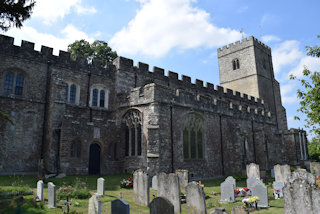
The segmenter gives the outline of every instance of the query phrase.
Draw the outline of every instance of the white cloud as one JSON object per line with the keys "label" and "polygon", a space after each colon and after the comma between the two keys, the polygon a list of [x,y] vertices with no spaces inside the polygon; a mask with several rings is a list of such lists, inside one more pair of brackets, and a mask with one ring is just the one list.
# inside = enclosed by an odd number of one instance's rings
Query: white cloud
{"label": "white cloud", "polygon": [[85,7],[81,4],[82,0],[37,0],[36,3],[32,17],[36,17],[41,18],[44,23],[47,24],[51,24],[55,22],[59,19],[61,19],[66,15],[71,13],[71,9],[75,9],[76,13],[81,14],[91,14],[96,12],[96,9],[93,7]]}
{"label": "white cloud", "polygon": [[299,42],[295,40],[289,40],[281,43],[275,48],[274,49],[272,53],[273,57],[273,59],[274,69],[275,73],[279,73],[281,70],[281,68],[287,65],[294,65],[294,63],[297,63],[299,59],[303,57],[303,53],[300,51],[299,46]]}
{"label": "white cloud", "polygon": [[35,29],[31,27],[25,26],[21,29],[12,28],[8,32],[4,33],[9,36],[14,37],[15,40],[14,44],[20,46],[22,40],[30,41],[35,43],[35,49],[39,51],[42,45],[54,48],[54,54],[58,56],[59,50],[67,51],[67,46],[76,40],[84,39],[91,42],[95,40],[84,33],[73,25],[69,24],[61,31],[62,36],[58,37],[53,35],[39,32]]}
{"label": "white cloud", "polygon": [[241,39],[241,35],[239,31],[215,26],[209,22],[210,15],[205,11],[198,8],[192,7],[191,3],[196,1],[192,0],[138,0],[141,4],[141,9],[137,11],[136,15],[128,24],[128,25],[114,35],[110,41],[110,45],[121,54],[136,55],[138,54],[155,57],[161,57],[176,47],[179,51],[189,49],[201,47],[208,48],[218,47],[235,41]]}
{"label": "white cloud", "polygon": [[264,35],[266,36],[262,36],[262,38],[261,38],[263,42],[267,43],[268,42],[276,41],[280,41],[280,38],[276,36],[272,35]]}
{"label": "white cloud", "polygon": [[319,71],[320,65],[320,59],[315,57],[307,56],[306,56],[302,58],[299,63],[295,68],[291,70],[289,74],[292,74],[297,77],[301,77],[303,75],[302,71],[303,71],[305,65],[310,71]]}

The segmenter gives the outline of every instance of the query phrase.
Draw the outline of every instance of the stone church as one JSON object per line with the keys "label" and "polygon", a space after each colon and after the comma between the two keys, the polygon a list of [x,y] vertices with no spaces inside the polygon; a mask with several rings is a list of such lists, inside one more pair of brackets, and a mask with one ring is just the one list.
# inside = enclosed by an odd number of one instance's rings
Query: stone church
{"label": "stone church", "polygon": [[43,166],[46,173],[87,174],[110,174],[130,172],[139,168],[145,169],[151,174],[162,171],[171,172],[177,169],[187,169],[192,178],[210,178],[242,172],[247,163],[254,162],[259,164],[261,170],[270,170],[276,163],[302,164],[308,157],[306,131],[287,128],[286,112],[281,102],[280,87],[274,75],[270,48],[253,37],[223,47],[217,50],[219,63],[220,87],[197,79],[193,83],[190,77],[170,71],[166,72],[162,68],[154,67],[150,72],[148,64],[139,62],[135,65],[131,59],[119,57],[106,66],[101,66],[100,61],[92,61],[89,65],[85,58],[79,57],[74,61],[70,59],[70,53],[60,51],[59,56],[53,55],[53,48],[42,46],[40,51],[34,50],[34,43],[22,41],[21,46],[15,46],[13,38],[0,35],[0,109],[12,118],[14,125],[0,120],[0,174],[26,174],[37,173],[39,164]]}

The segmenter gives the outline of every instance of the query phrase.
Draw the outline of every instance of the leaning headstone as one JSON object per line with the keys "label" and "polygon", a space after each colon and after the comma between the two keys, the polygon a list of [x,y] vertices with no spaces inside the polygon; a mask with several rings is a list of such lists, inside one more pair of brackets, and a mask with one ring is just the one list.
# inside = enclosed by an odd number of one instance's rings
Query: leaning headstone
{"label": "leaning headstone", "polygon": [[37,183],[37,196],[41,202],[42,200],[43,202],[43,184],[44,184],[42,180],[39,180]]}
{"label": "leaning headstone", "polygon": [[97,194],[95,194],[89,199],[88,214],[101,214],[101,202]]}
{"label": "leaning headstone", "polygon": [[273,186],[275,199],[283,198],[283,194],[284,182],[280,181],[275,181],[274,183],[273,181]]}
{"label": "leaning headstone", "polygon": [[229,180],[224,180],[226,181],[222,182],[220,186],[221,186],[221,200],[219,201],[224,202],[233,202],[235,201],[234,188],[234,184]]}
{"label": "leaning headstone", "polygon": [[225,209],[226,208],[215,208],[215,210],[209,213],[212,214],[228,214]]}
{"label": "leaning headstone", "polygon": [[150,204],[150,214],[174,214],[174,207],[170,201],[166,198],[162,197],[155,197]]}
{"label": "leaning headstone", "polygon": [[166,198],[173,204],[175,213],[180,213],[181,211],[180,191],[180,185],[178,175],[174,173],[167,174],[165,173],[161,173],[157,174],[158,183],[158,187],[157,196]]}
{"label": "leaning headstone", "polygon": [[302,170],[297,170],[292,173],[283,189],[284,199],[284,214],[314,214],[319,213],[320,207],[320,187],[316,183],[316,179],[314,175],[310,173],[306,172]]}
{"label": "leaning headstone", "polygon": [[259,197],[259,200],[257,204],[258,207],[267,208],[268,206],[268,199],[267,188],[264,183],[260,182],[257,182],[252,188],[252,196],[256,196]]}
{"label": "leaning headstone", "polygon": [[154,175],[152,178],[152,187],[155,191],[156,190],[158,189],[157,184],[158,180],[157,182],[157,175]]}
{"label": "leaning headstone", "polygon": [[148,206],[149,202],[149,183],[148,174],[142,170],[141,169],[134,171],[133,177],[134,181],[133,185],[134,199],[133,198],[134,203],[144,206]]}
{"label": "leaning headstone", "polygon": [[235,190],[236,188],[236,179],[235,179],[231,176],[229,176],[224,180],[230,182],[232,184],[233,184]]}
{"label": "leaning headstone", "polygon": [[240,206],[235,206],[237,207],[233,207],[231,211],[231,214],[249,214],[249,210],[248,212],[244,207]]}
{"label": "leaning headstone", "polygon": [[251,177],[247,178],[246,182],[247,184],[247,188],[249,188],[251,190],[254,185],[258,182],[261,182],[261,180],[254,177]]}
{"label": "leaning headstone", "polygon": [[246,166],[247,175],[248,179],[250,177],[255,177],[259,179],[260,179],[260,172],[259,165],[254,163],[250,163],[250,164]]}
{"label": "leaning headstone", "polygon": [[111,201],[111,214],[129,214],[130,212],[129,204],[124,200],[122,199],[118,199]]}
{"label": "leaning headstone", "polygon": [[276,181],[282,181],[282,182],[286,183],[288,178],[291,174],[290,166],[288,165],[280,165],[278,164],[274,166],[275,180]]}
{"label": "leaning headstone", "polygon": [[186,193],[186,201],[188,209],[188,213],[195,214],[206,214],[207,212],[206,208],[205,195],[203,188],[200,184],[194,181],[192,182],[191,182],[185,187]]}
{"label": "leaning headstone", "polygon": [[97,194],[100,195],[104,195],[105,185],[105,179],[101,177],[102,178],[97,179]]}
{"label": "leaning headstone", "polygon": [[320,176],[320,163],[318,162],[310,162],[310,169],[311,173],[315,175],[316,176]]}
{"label": "leaning headstone", "polygon": [[56,206],[56,186],[51,182],[49,182],[48,185],[48,207],[51,208],[55,208]]}
{"label": "leaning headstone", "polygon": [[185,188],[188,184],[189,183],[188,170],[185,170],[179,169],[177,170],[176,171],[177,176],[178,174],[180,184],[182,188]]}

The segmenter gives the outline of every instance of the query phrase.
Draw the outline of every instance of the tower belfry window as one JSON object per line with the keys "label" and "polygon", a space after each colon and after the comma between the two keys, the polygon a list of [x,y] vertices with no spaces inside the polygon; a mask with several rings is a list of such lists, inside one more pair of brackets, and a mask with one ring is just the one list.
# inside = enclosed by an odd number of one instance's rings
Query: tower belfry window
{"label": "tower belfry window", "polygon": [[233,70],[240,69],[240,66],[239,59],[234,59],[232,62]]}

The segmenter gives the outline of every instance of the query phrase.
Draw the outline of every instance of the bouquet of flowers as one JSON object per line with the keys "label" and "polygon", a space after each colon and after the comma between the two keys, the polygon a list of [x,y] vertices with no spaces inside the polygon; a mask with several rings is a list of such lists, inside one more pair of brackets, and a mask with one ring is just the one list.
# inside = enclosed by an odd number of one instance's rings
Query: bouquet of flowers
{"label": "bouquet of flowers", "polygon": [[120,187],[123,188],[132,188],[133,186],[133,180],[129,177],[128,179],[124,179],[121,181],[120,182]]}
{"label": "bouquet of flowers", "polygon": [[261,199],[258,198],[260,197],[254,196],[249,198],[245,198],[241,201],[245,204],[246,207],[255,207],[257,206],[257,202]]}
{"label": "bouquet of flowers", "polygon": [[244,197],[250,195],[251,195],[251,190],[245,187],[241,189],[236,189],[234,190],[235,196],[236,197]]}

